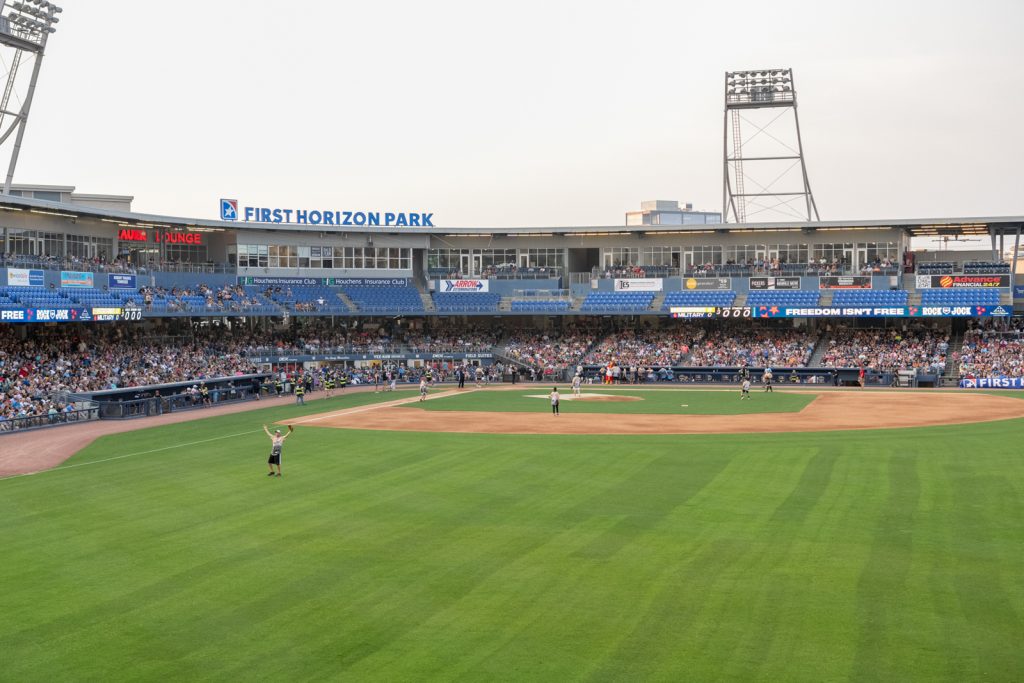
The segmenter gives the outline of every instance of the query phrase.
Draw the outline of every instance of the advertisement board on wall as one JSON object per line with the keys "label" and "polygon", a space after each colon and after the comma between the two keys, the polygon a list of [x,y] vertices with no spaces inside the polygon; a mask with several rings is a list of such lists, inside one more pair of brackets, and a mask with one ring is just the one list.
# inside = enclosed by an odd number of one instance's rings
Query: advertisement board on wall
{"label": "advertisement board on wall", "polygon": [[7,286],[18,287],[44,287],[44,270],[10,268],[7,272]]}
{"label": "advertisement board on wall", "polygon": [[659,278],[636,278],[632,279],[614,279],[614,291],[621,292],[628,292],[632,291],[645,292],[655,292],[662,291],[663,287],[663,279]]}
{"label": "advertisement board on wall", "polygon": [[[1011,286],[1010,275],[938,275],[928,276],[930,279],[929,288],[1007,288]],[[917,279],[920,288],[920,275]]]}
{"label": "advertisement board on wall", "polygon": [[133,290],[137,289],[137,276],[133,274],[116,274],[112,273],[108,275],[108,288],[113,289],[129,289]]}
{"label": "advertisement board on wall", "polygon": [[1024,378],[1016,377],[986,377],[984,378],[966,378],[961,380],[959,384],[960,388],[977,389],[1024,389]]}
{"label": "advertisement board on wall", "polygon": [[489,282],[486,280],[441,280],[442,287],[441,292],[461,292],[484,293],[489,292]]}
{"label": "advertisement board on wall", "polygon": [[823,276],[819,278],[819,289],[872,289],[872,278],[869,276]]}
{"label": "advertisement board on wall", "polygon": [[799,290],[801,286],[801,282],[800,277],[750,277],[748,286],[750,290]]}
{"label": "advertisement board on wall", "polygon": [[684,278],[683,285],[686,290],[728,290],[732,289],[731,278]]}
{"label": "advertisement board on wall", "polygon": [[94,288],[94,274],[90,272],[66,271],[61,271],[60,278],[60,286],[67,288]]}

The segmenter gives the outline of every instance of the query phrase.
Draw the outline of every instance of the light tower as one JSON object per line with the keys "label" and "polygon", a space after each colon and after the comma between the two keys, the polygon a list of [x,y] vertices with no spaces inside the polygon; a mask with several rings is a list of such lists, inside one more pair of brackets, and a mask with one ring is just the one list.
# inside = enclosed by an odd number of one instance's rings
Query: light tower
{"label": "light tower", "polygon": [[[7,75],[6,83],[0,102],[0,148],[5,148],[12,135],[15,139],[9,147],[10,160],[2,194],[10,194],[11,186],[21,147],[48,38],[55,31],[62,8],[44,0],[22,0],[11,2],[0,0],[0,45],[11,50]],[[17,99],[16,87],[19,83],[19,74],[26,56],[33,62],[27,84],[26,93],[17,112],[11,106],[12,95]]]}
{"label": "light tower", "polygon": [[763,222],[777,220],[820,220],[809,182],[800,134],[796,92],[791,68],[728,72],[725,76],[725,92],[723,146],[724,151],[723,222]]}

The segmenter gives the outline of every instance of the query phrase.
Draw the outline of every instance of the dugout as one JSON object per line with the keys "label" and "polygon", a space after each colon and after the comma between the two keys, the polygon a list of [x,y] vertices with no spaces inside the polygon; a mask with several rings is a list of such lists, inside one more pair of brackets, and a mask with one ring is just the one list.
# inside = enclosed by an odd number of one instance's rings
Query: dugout
{"label": "dugout", "polygon": [[87,395],[97,406],[100,419],[122,419],[151,416],[205,407],[202,399],[195,400],[189,391],[192,386],[205,384],[209,392],[210,405],[258,399],[261,386],[270,378],[268,374],[263,373],[203,380],[199,380],[94,392]]}

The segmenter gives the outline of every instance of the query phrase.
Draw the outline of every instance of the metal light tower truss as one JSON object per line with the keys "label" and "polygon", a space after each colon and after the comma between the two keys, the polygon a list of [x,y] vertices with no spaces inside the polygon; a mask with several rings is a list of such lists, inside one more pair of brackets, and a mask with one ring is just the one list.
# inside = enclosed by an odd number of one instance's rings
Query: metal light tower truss
{"label": "metal light tower truss", "polygon": [[764,222],[778,220],[820,220],[809,182],[800,134],[796,93],[791,69],[769,69],[725,73],[723,217],[724,222]]}
{"label": "metal light tower truss", "polygon": [[[48,38],[55,31],[62,8],[43,0],[21,0],[12,2],[0,0],[0,54],[7,53],[7,58],[0,57],[0,62],[7,70],[6,82],[0,104],[0,149],[9,147],[10,160],[2,194],[10,194],[14,174],[20,152]],[[20,99],[18,94],[21,84],[26,86],[24,99]],[[31,62],[31,70],[28,76],[24,75],[26,61]],[[20,100],[16,110],[12,105],[12,98]],[[6,145],[13,135],[14,139],[11,145]]]}

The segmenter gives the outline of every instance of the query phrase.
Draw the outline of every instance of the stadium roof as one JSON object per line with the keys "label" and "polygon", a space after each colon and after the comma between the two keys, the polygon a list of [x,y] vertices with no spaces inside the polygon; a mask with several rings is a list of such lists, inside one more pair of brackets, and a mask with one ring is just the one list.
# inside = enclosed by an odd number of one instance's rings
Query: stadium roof
{"label": "stadium roof", "polygon": [[705,224],[662,226],[657,225],[486,227],[392,227],[282,224],[212,220],[121,211],[14,196],[0,195],[0,211],[20,211],[71,218],[89,218],[126,226],[221,230],[309,231],[346,233],[443,234],[462,237],[505,235],[540,236],[560,235],[585,237],[638,234],[655,235],[743,232],[896,229],[903,229],[913,236],[1014,234],[1024,226],[1024,216],[978,217],[958,217],[906,219],[724,224]]}

